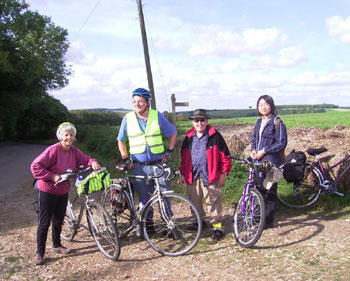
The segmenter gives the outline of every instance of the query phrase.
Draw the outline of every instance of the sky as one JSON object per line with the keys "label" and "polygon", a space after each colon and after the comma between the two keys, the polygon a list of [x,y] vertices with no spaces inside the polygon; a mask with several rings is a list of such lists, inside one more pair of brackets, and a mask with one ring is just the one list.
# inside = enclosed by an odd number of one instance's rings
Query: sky
{"label": "sky", "polygon": [[[189,107],[176,107],[177,112],[198,109],[243,109],[256,106],[257,99],[262,95],[272,95],[276,105],[313,104],[329,103],[350,107],[350,1],[346,0],[165,0],[142,0],[157,109],[161,111],[172,111],[171,95],[175,94],[176,102],[189,102]],[[68,30],[70,47],[66,55],[66,63],[72,66],[73,74],[67,87],[50,93],[69,109],[110,108],[132,108],[132,91],[139,87],[148,88],[147,76],[136,0],[26,0],[30,9],[51,18],[52,22]]]}

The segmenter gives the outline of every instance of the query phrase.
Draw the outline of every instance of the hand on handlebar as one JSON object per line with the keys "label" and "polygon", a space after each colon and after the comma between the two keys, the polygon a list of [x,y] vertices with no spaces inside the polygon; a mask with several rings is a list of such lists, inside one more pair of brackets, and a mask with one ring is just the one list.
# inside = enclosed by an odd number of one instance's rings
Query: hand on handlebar
{"label": "hand on handlebar", "polygon": [[95,171],[101,169],[101,168],[98,162],[97,161],[93,161],[91,164],[92,169]]}
{"label": "hand on handlebar", "polygon": [[163,163],[167,163],[170,159],[172,155],[173,151],[172,149],[168,149],[162,156],[162,161]]}

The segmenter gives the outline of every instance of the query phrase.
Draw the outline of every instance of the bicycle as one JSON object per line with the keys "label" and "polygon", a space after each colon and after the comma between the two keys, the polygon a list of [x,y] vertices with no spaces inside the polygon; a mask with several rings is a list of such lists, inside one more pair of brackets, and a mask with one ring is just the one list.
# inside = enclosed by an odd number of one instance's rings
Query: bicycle
{"label": "bicycle", "polygon": [[234,204],[233,223],[234,234],[236,240],[242,247],[249,248],[255,245],[260,238],[265,225],[265,201],[263,196],[259,189],[263,188],[261,180],[264,178],[265,174],[272,166],[271,161],[266,161],[260,162],[252,159],[251,157],[245,158],[238,156],[230,156],[230,158],[242,164],[247,164],[249,167],[249,175],[247,183],[243,186],[243,192],[238,201]]}
{"label": "bicycle", "polygon": [[[89,230],[96,244],[101,252],[109,259],[115,261],[119,258],[121,245],[117,229],[112,219],[101,203],[97,202],[89,197],[87,189],[85,190],[81,196],[82,199],[78,216],[74,213],[73,205],[80,196],[76,195],[73,201],[69,200],[68,201],[65,217],[62,227],[61,238],[69,242],[73,240],[77,233],[80,227],[82,227]],[[66,173],[62,175],[60,180],[55,185],[63,181],[69,180],[69,177],[73,176],[77,176],[75,186],[78,187],[85,172],[91,169],[90,167],[84,170],[82,168],[76,173],[71,170],[73,169],[68,169]],[[88,227],[80,223],[85,209],[86,211],[86,218],[88,223]],[[93,172],[95,173],[103,171],[104,167],[101,170]]]}
{"label": "bicycle", "polygon": [[310,163],[308,162],[305,163],[304,175],[301,181],[295,182],[289,182],[281,184],[277,190],[277,196],[280,202],[288,207],[301,208],[313,205],[317,202],[322,194],[330,195],[335,194],[340,196],[344,196],[344,194],[337,191],[337,185],[350,168],[349,164],[343,172],[332,181],[328,178],[327,173],[339,165],[350,159],[350,155],[346,155],[344,158],[328,168],[325,168],[319,155],[328,150],[323,147],[315,149],[310,147],[307,151],[308,154],[316,157],[316,160]]}
{"label": "bicycle", "polygon": [[[148,176],[134,175],[128,174],[128,170],[126,164],[120,164],[115,167],[125,172],[125,176],[122,178],[111,179],[111,184],[104,192],[101,199],[102,203],[111,215],[113,220],[118,227],[120,237],[124,238],[132,231],[136,231],[136,234],[143,237],[153,249],[163,255],[170,256],[177,256],[185,254],[195,247],[200,238],[202,229],[202,222],[198,211],[191,201],[181,195],[176,194],[172,191],[165,191],[160,188],[158,179],[167,173],[166,181],[175,178],[175,173],[165,164],[153,166],[154,175]],[[131,178],[145,179],[147,183],[154,180],[156,187],[148,202],[143,202],[145,205],[137,209],[135,206]],[[199,226],[196,231],[189,227],[195,223]],[[170,202],[176,202],[175,208],[170,206]]]}

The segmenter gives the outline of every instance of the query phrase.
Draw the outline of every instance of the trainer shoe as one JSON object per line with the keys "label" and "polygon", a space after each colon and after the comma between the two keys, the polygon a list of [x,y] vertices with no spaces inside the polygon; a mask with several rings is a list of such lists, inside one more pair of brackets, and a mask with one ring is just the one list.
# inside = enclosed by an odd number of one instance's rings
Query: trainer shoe
{"label": "trainer shoe", "polygon": [[68,248],[61,246],[60,247],[54,248],[53,247],[53,252],[63,254],[67,254],[71,253],[72,250]]}
{"label": "trainer shoe", "polygon": [[38,265],[43,265],[45,262],[44,255],[38,254],[35,256],[35,264]]}
{"label": "trainer shoe", "polygon": [[217,241],[221,240],[224,236],[224,234],[223,230],[219,229],[214,229],[211,237],[212,239]]}

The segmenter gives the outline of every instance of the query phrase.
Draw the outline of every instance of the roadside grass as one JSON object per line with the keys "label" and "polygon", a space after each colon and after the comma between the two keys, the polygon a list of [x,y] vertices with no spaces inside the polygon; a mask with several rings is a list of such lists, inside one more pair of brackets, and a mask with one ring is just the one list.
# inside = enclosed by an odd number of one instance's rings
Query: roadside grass
{"label": "roadside grass", "polygon": [[[20,261],[24,259],[22,258],[24,257],[18,256],[9,255],[4,257],[4,261],[6,265],[5,268],[6,268],[6,272],[3,276],[4,280],[8,280],[12,279],[12,274],[13,276],[16,272],[21,270],[22,266],[20,265]],[[2,246],[1,248],[3,248]]]}
{"label": "roadside grass", "polygon": [[[121,162],[121,158],[119,152],[117,152],[117,145],[116,136],[119,129],[117,126],[108,126],[106,129],[101,126],[79,126],[77,134],[77,140],[75,145],[83,151],[99,161],[101,165],[107,167],[113,178],[118,177],[122,177],[125,173],[118,171],[115,167],[116,164]],[[350,128],[350,111],[343,111],[332,109],[327,109],[325,113],[297,114],[280,116],[288,128],[301,126],[314,127],[325,129],[338,125],[344,125]],[[233,168],[223,188],[223,196],[224,204],[229,205],[238,200],[242,192],[242,188],[247,180],[249,170],[237,163],[233,163]],[[312,207],[307,210],[316,211],[320,209],[331,211],[345,209],[350,205],[350,190],[347,190],[345,197],[334,196],[321,196],[320,200]],[[233,123],[240,124],[249,123],[254,124],[258,117],[247,117],[243,118],[213,119],[208,120],[210,124],[229,124]],[[181,143],[177,143],[171,159],[170,166],[175,169],[178,169],[180,164],[180,155]],[[186,131],[192,127],[191,120],[177,122],[176,126],[178,131],[178,136],[184,135]],[[186,196],[185,186],[180,185],[176,180],[172,182],[172,187],[176,192]],[[49,145],[55,143],[57,139],[41,140],[34,142]],[[165,139],[165,147],[167,147],[167,142]]]}

